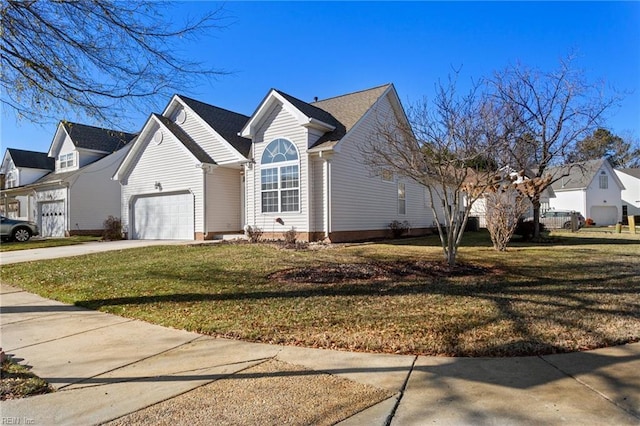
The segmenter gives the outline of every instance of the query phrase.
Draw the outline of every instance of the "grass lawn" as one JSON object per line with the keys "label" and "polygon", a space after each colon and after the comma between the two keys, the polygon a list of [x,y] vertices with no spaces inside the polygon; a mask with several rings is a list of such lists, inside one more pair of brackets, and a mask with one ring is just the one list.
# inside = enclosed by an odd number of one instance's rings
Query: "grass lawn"
{"label": "grass lawn", "polygon": [[272,343],[361,351],[439,355],[476,356],[530,355],[582,350],[640,340],[640,239],[606,238],[589,234],[558,233],[549,244],[514,243],[507,253],[494,252],[486,232],[468,233],[458,256],[463,268],[450,271],[440,263],[442,252],[436,237],[356,245],[340,245],[325,249],[291,251],[264,244],[214,244],[179,246],[159,246],[87,255],[82,257],[3,266],[0,277],[2,281],[53,299],[158,324],[219,336]]}
{"label": "grass lawn", "polygon": [[26,242],[4,242],[0,243],[0,252],[44,248],[64,246],[80,244],[86,242],[93,241],[97,241],[101,239],[101,237],[86,236],[72,236],[74,237],[61,238],[31,239]]}

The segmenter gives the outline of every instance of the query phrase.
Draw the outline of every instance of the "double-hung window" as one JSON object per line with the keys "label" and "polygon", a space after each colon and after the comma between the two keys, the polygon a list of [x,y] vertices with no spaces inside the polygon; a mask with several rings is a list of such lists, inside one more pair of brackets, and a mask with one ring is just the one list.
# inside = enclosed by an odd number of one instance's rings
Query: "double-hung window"
{"label": "double-hung window", "polygon": [[75,155],[72,151],[71,153],[63,154],[59,155],[59,167],[60,169],[64,169],[69,168],[74,166]]}
{"label": "double-hung window", "polygon": [[268,144],[262,156],[261,165],[261,189],[262,213],[298,212],[300,208],[299,181],[299,166],[297,150],[293,144],[285,139],[277,139]]}
{"label": "double-hung window", "polygon": [[599,188],[602,189],[608,189],[608,177],[606,173],[603,170],[599,176]]}

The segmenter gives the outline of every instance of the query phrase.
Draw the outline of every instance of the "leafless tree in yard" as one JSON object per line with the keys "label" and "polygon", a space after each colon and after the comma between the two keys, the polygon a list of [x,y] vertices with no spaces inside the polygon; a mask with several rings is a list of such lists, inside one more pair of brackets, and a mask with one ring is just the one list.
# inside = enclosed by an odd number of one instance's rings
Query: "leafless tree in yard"
{"label": "leafless tree in yard", "polygon": [[493,187],[488,189],[484,195],[486,220],[487,226],[494,248],[498,251],[505,251],[516,229],[519,219],[528,211],[528,204],[524,194],[513,180],[506,176],[503,181],[499,182]]}
{"label": "leafless tree in yard", "polygon": [[551,176],[550,180],[546,177],[548,168],[563,163],[574,150],[576,143],[594,131],[601,124],[605,113],[619,101],[619,96],[605,96],[603,85],[587,82],[583,72],[574,68],[571,57],[561,61],[558,70],[547,72],[517,64],[495,73],[492,79],[488,79],[488,87],[503,114],[505,126],[509,128],[509,137],[504,139],[503,154],[511,167],[524,171],[530,179],[537,178],[535,190],[527,194],[533,206],[535,238],[539,238],[540,198],[545,189],[564,176]]}
{"label": "leafless tree in yard", "polygon": [[189,41],[208,35],[211,29],[221,29],[224,18],[220,9],[212,10],[199,17],[179,23],[174,14],[176,3],[138,0],[128,2],[104,0],[80,1],[43,1],[7,0],[0,5],[1,65],[0,83],[2,87],[1,102],[4,109],[28,120],[41,123],[58,119],[70,111],[111,125],[125,118],[130,109],[146,113],[156,103],[179,91],[183,92],[203,77],[215,77],[226,73],[208,67],[180,54]]}
{"label": "leafless tree in yard", "polygon": [[442,246],[444,258],[449,265],[454,265],[463,234],[473,204],[493,182],[493,168],[490,161],[497,141],[492,138],[499,133],[486,127],[496,120],[489,120],[487,116],[493,110],[487,106],[486,99],[474,89],[466,96],[457,96],[455,80],[450,79],[447,85],[438,84],[433,102],[423,101],[408,107],[406,119],[388,120],[386,116],[379,117],[379,125],[363,150],[363,156],[371,170],[380,175],[391,172],[398,177],[410,179],[426,188]]}

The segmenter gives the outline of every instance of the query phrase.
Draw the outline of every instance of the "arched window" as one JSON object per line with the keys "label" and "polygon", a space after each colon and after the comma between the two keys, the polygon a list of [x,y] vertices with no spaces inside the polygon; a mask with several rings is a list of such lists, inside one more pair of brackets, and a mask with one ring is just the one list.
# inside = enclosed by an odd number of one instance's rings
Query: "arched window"
{"label": "arched window", "polygon": [[267,145],[263,153],[261,161],[261,187],[262,213],[294,212],[299,211],[299,174],[298,155],[296,147],[289,141],[285,139],[275,139]]}

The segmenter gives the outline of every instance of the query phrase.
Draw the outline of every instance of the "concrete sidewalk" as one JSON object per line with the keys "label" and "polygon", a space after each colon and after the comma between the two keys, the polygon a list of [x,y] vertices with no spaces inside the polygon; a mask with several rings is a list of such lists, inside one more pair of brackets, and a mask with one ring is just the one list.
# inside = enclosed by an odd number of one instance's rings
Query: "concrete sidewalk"
{"label": "concrete sidewalk", "polygon": [[164,245],[175,245],[201,243],[212,243],[216,241],[197,242],[184,240],[121,240],[117,241],[96,241],[66,246],[9,251],[0,253],[0,265],[59,258],[76,256],[109,251],[114,251],[140,247]]}
{"label": "concrete sidewalk", "polygon": [[[287,391],[278,387],[278,378],[288,375],[291,380],[322,374],[347,380],[355,384],[387,391],[389,397],[367,409],[353,411],[342,421],[342,425],[384,425],[461,424],[478,425],[601,424],[640,425],[640,343],[581,353],[535,357],[480,359],[368,354],[249,343],[209,337],[79,308],[48,300],[13,287],[1,285],[1,345],[6,353],[33,367],[32,371],[53,385],[58,392],[17,400],[3,401],[0,406],[3,419],[21,419],[22,424],[100,424],[148,408],[145,412],[187,396],[212,383],[220,383],[233,393],[235,384],[229,378],[248,378],[246,372],[267,360],[275,360],[306,368],[295,373],[264,373],[261,378],[273,381],[272,395]],[[163,419],[166,423],[187,424],[186,418]],[[295,406],[299,395],[291,394],[286,399]],[[307,409],[321,410],[323,401],[318,401]]]}

